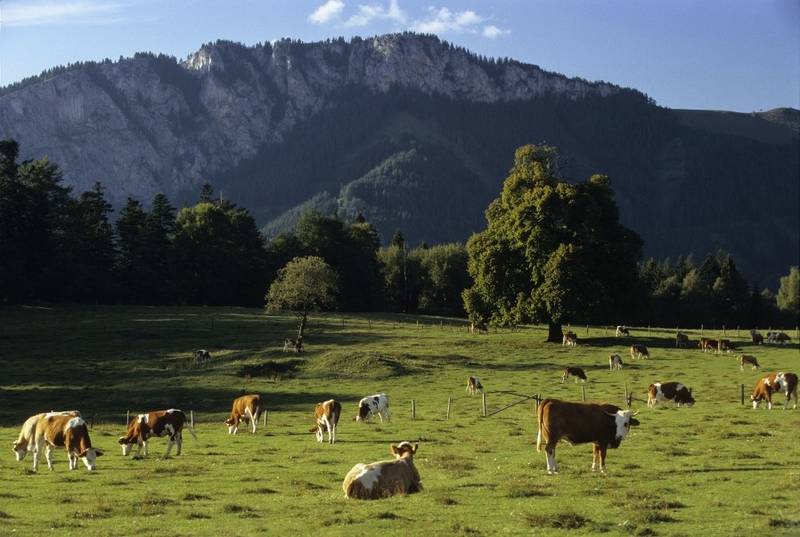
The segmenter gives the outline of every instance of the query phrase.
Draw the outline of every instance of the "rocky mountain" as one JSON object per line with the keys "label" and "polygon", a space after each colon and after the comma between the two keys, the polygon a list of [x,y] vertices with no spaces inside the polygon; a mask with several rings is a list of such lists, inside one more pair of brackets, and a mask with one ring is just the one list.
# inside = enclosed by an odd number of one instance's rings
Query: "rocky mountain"
{"label": "rocky mountain", "polygon": [[394,34],[371,38],[308,43],[286,40],[249,47],[227,41],[208,44],[182,62],[166,56],[138,53],[134,58],[61,67],[0,91],[0,136],[17,138],[26,158],[45,155],[62,166],[66,181],[80,191],[101,180],[116,204],[131,196],[146,200],[159,191],[180,202],[195,199],[201,183],[209,181],[227,197],[251,209],[270,235],[287,229],[304,209],[315,208],[349,218],[361,213],[377,224],[385,240],[399,228],[414,242],[462,240],[482,225],[484,208],[498,192],[517,145],[545,142],[560,146],[567,177],[578,181],[597,171],[612,175],[624,222],[644,236],[647,254],[662,256],[724,248],[734,253],[747,273],[768,285],[798,259],[798,155],[797,112],[789,109],[753,115],[703,111],[673,111],[659,107],[639,91],[567,77],[512,60],[488,60],[428,35]]}

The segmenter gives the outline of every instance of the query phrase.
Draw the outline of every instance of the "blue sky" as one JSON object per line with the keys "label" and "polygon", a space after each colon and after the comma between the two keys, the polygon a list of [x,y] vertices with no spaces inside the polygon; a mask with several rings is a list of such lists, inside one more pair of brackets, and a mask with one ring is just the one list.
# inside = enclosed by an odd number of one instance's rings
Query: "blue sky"
{"label": "blue sky", "polygon": [[800,107],[800,0],[465,0],[214,0],[0,0],[0,85],[5,85],[57,65],[81,60],[126,57],[137,51],[163,52],[182,58],[206,42],[224,38],[250,44],[285,37],[316,40],[339,36],[366,36],[401,30],[428,32],[487,56],[511,57],[568,75],[606,81],[643,90],[662,105],[678,108],[699,108],[749,111],[784,106]]}

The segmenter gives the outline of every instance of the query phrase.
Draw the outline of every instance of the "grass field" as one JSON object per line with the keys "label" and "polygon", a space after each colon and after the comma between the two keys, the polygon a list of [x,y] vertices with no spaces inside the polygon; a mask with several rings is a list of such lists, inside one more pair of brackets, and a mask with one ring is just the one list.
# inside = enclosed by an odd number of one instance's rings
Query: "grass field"
{"label": "grass field", "polygon": [[[626,349],[631,340],[618,340],[602,329],[576,330],[581,340],[574,350],[544,343],[545,330],[536,328],[468,335],[460,320],[398,316],[327,315],[312,319],[303,356],[283,354],[282,340],[293,333],[294,320],[243,309],[80,307],[0,308],[0,437],[7,450],[0,460],[0,535],[39,535],[53,531],[63,535],[376,535],[661,535],[665,536],[800,535],[800,410],[755,411],[740,404],[740,383],[748,395],[760,373],[738,369],[733,355],[707,356],[695,348],[674,349],[674,332],[632,328],[632,339],[651,347],[652,360],[631,363]],[[591,473],[591,445],[558,447],[560,475],[547,476],[543,454],[535,451],[536,424],[531,400],[487,418],[480,417],[481,399],[465,395],[466,376],[475,374],[484,382],[490,412],[519,399],[504,391],[580,400],[580,385],[559,382],[562,367],[569,364],[587,369],[586,400],[622,404],[625,383],[642,400],[650,382],[676,380],[691,386],[698,402],[693,408],[648,408],[635,401],[641,423],[617,450],[609,450],[607,475]],[[96,472],[68,471],[65,452],[57,451],[55,470],[31,473],[31,456],[17,464],[9,448],[25,418],[39,411],[79,408],[92,424],[92,444],[105,450]],[[425,490],[419,494],[370,502],[344,499],[340,483],[353,464],[389,458],[389,444],[403,440],[420,441],[416,462]],[[183,455],[162,460],[165,439],[153,439],[146,460],[123,458],[115,439],[124,432],[125,413],[173,407],[194,411],[198,441],[185,434]],[[267,428],[229,438],[223,420],[242,389],[264,395],[269,412]],[[317,444],[309,430],[313,403],[334,397],[345,407],[336,445]],[[793,329],[791,347],[751,346],[743,334],[728,333],[747,353],[756,355],[766,372],[779,369],[800,372],[800,354]],[[383,391],[389,395],[393,414],[391,423],[361,425],[352,421],[359,397]],[[197,348],[208,348],[215,358],[209,368],[195,369],[187,361]],[[608,371],[607,354],[618,350],[627,364],[621,372]],[[452,396],[452,416],[445,421],[447,398]],[[411,399],[416,401],[416,419],[411,419]]]}

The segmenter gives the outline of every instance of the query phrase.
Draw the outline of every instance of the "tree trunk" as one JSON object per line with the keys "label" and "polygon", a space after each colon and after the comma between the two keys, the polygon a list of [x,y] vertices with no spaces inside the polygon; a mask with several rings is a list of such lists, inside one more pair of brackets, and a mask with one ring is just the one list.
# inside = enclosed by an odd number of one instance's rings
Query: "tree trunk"
{"label": "tree trunk", "polygon": [[548,336],[546,342],[562,343],[563,339],[563,334],[561,324],[550,321],[548,324]]}
{"label": "tree trunk", "polygon": [[307,310],[304,310],[302,314],[301,320],[299,326],[297,338],[298,341],[302,341],[303,335],[307,320]]}

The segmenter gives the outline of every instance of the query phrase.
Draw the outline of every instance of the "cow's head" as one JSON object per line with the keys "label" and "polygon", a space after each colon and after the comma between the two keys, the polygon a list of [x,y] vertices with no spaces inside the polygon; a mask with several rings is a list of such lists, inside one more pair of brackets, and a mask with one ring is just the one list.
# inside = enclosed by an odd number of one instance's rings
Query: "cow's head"
{"label": "cow's head", "polygon": [[101,449],[95,448],[88,448],[81,451],[78,455],[80,459],[81,459],[88,470],[92,471],[96,469],[96,461],[97,457],[104,455]]}
{"label": "cow's head", "polygon": [[392,444],[391,449],[392,454],[394,455],[396,459],[400,459],[405,457],[410,458],[415,454],[418,448],[418,444],[412,445],[409,441],[404,441],[396,445]]}
{"label": "cow's head", "polygon": [[370,413],[369,406],[367,403],[360,403],[358,413],[354,419],[356,422],[365,421]]}
{"label": "cow's head", "polygon": [[24,439],[19,442],[12,442],[12,451],[14,451],[17,461],[22,461],[25,457],[27,453],[27,443]]}
{"label": "cow's head", "polygon": [[620,410],[615,413],[607,413],[615,419],[616,431],[616,439],[621,440],[628,434],[631,426],[637,426],[641,424],[635,417],[638,413],[638,411],[634,412],[630,410]]}

